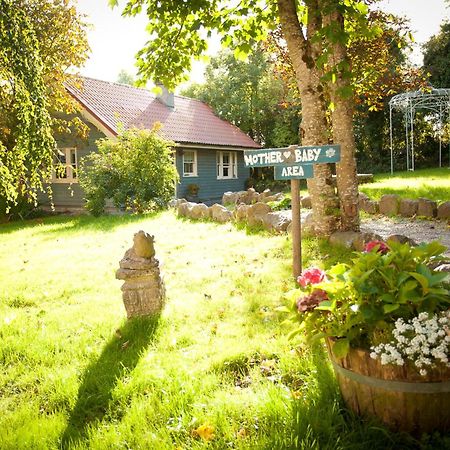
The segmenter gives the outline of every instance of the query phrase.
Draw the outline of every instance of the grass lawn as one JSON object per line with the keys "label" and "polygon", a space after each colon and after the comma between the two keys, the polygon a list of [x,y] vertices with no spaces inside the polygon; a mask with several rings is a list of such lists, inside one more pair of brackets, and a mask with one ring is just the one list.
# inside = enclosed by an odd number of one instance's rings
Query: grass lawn
{"label": "grass lawn", "polygon": [[392,175],[390,174],[375,174],[373,183],[363,184],[359,187],[360,191],[368,195],[371,199],[378,200],[385,194],[397,194],[404,198],[416,199],[422,197],[437,201],[437,202],[450,201],[450,168],[437,168],[435,169],[423,169],[414,171],[396,172]]}
{"label": "grass lawn", "polygon": [[[170,211],[152,216],[90,218],[86,217],[52,218],[0,226],[0,449],[7,449],[221,449],[384,449],[449,448],[450,441],[438,436],[424,437],[420,443],[407,435],[390,433],[377,423],[363,423],[343,409],[332,372],[321,346],[312,351],[286,339],[288,331],[274,308],[282,303],[282,293],[293,286],[290,274],[290,243],[287,237],[237,230],[232,226],[179,220]],[[160,317],[126,321],[119,282],[113,277],[125,250],[131,246],[133,233],[140,229],[155,235],[157,255],[163,261],[168,298]],[[345,256],[314,240],[304,241],[305,264],[329,265]]]}

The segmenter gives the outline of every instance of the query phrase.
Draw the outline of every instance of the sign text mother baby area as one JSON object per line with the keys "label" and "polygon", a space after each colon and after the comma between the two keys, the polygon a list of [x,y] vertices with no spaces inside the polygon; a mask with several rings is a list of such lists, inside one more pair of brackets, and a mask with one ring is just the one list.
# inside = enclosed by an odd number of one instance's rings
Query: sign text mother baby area
{"label": "sign text mother baby area", "polygon": [[340,146],[336,145],[325,145],[323,146],[310,146],[298,147],[294,146],[285,148],[266,149],[246,151],[244,153],[245,164],[249,167],[259,167],[281,165],[292,163],[325,163],[338,161],[335,155],[339,155]]}
{"label": "sign text mother baby area", "polygon": [[300,184],[299,180],[305,178],[313,178],[313,165],[321,163],[334,163],[340,161],[340,145],[300,146],[293,145],[287,148],[265,149],[248,151],[244,151],[244,159],[246,167],[257,167],[274,166],[274,178],[277,180],[291,180],[292,229],[293,263],[293,273],[295,279],[300,275],[302,268],[301,231],[300,198]]}

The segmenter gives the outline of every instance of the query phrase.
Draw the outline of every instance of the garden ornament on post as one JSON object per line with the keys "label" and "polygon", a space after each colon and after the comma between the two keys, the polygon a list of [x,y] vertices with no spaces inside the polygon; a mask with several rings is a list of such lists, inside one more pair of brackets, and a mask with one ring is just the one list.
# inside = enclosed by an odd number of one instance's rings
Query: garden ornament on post
{"label": "garden ornament on post", "polygon": [[134,243],[133,247],[127,250],[123,258],[120,262],[120,267],[116,273],[116,278],[125,281],[121,288],[123,300],[128,318],[153,314],[160,312],[163,306],[165,295],[165,290],[162,276],[160,272],[159,261],[155,258],[154,237],[141,230],[134,235]]}

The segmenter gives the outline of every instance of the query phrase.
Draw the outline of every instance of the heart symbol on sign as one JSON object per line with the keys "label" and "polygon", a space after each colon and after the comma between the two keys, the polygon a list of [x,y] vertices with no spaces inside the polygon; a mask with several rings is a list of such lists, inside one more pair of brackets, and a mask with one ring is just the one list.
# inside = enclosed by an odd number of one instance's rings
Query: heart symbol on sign
{"label": "heart symbol on sign", "polygon": [[291,157],[291,153],[290,151],[287,151],[283,152],[283,155],[285,159],[287,159]]}

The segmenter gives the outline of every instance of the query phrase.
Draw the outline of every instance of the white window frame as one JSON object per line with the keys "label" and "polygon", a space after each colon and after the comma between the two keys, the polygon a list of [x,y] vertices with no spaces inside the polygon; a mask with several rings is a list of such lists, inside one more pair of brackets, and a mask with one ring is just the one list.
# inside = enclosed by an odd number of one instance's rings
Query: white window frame
{"label": "white window frame", "polygon": [[[237,179],[238,177],[237,162],[238,158],[237,157],[238,153],[235,151],[217,151],[217,179]],[[229,163],[225,165],[224,162],[224,155],[227,154],[229,158]],[[224,168],[228,168],[228,175],[224,175]]]}
{"label": "white window frame", "polygon": [[[183,173],[183,177],[196,177],[198,176],[197,165],[197,150],[184,150],[183,154],[182,167]],[[193,163],[193,168],[192,172],[186,172],[185,169],[185,163],[191,164],[189,163]],[[185,161],[186,154],[189,154],[187,153],[193,154],[193,161]]]}
{"label": "white window frame", "polygon": [[[68,147],[64,148],[57,148],[58,155],[65,156],[65,163],[61,163],[57,155],[55,165],[61,164],[65,167],[66,175],[65,177],[60,177],[57,170],[53,170],[52,175],[52,183],[78,183],[77,170],[78,172],[78,156],[76,147]],[[72,155],[75,155],[75,161],[73,166],[72,159]]]}

